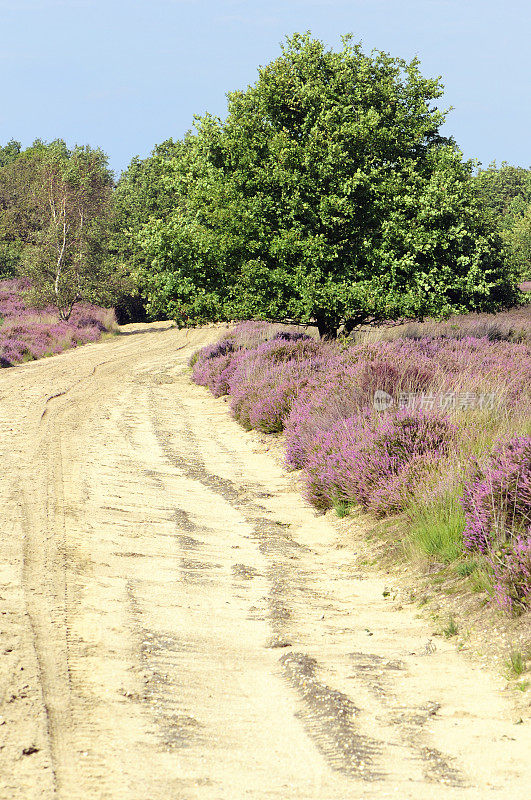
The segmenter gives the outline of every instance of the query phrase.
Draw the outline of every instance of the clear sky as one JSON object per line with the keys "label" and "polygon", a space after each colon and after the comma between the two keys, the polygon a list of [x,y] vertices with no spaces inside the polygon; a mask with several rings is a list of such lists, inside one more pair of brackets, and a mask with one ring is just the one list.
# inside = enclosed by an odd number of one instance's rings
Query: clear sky
{"label": "clear sky", "polygon": [[257,68],[279,55],[279,44],[287,34],[309,30],[331,47],[338,47],[341,34],[352,32],[366,52],[376,48],[406,59],[418,55],[424,76],[442,76],[446,91],[440,106],[453,106],[444,133],[454,136],[466,157],[478,158],[485,166],[493,159],[527,167],[531,164],[531,0],[283,0],[17,0],[0,0],[0,66],[1,70],[0,145],[13,137],[27,146],[37,137],[47,140],[62,138],[69,144],[100,146],[108,155],[117,176],[135,154],[147,156],[155,144],[170,137],[179,138],[192,126],[193,116],[207,111],[223,117],[226,106],[225,92],[254,83]]}

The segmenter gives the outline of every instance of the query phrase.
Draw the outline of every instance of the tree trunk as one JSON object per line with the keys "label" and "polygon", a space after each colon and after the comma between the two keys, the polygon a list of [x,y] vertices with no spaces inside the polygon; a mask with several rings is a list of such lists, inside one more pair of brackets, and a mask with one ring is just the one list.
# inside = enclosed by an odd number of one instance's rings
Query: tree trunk
{"label": "tree trunk", "polygon": [[320,338],[323,340],[335,340],[337,337],[337,327],[330,319],[320,315],[316,315],[315,319],[315,323],[319,333]]}

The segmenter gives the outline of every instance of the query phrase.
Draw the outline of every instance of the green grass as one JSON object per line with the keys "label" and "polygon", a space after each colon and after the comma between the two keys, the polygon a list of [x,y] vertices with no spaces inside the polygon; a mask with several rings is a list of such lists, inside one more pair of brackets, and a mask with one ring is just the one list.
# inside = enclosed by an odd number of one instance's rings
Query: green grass
{"label": "green grass", "polygon": [[458,492],[454,491],[429,504],[423,504],[419,502],[412,502],[408,510],[408,514],[410,521],[409,536],[414,546],[422,552],[444,563],[450,563],[460,558],[463,552],[462,533],[465,525],[463,512],[457,496]]}
{"label": "green grass", "polygon": [[458,625],[452,613],[451,615],[450,613],[447,624],[444,628],[443,626],[442,632],[445,638],[450,638],[457,635],[459,630]]}
{"label": "green grass", "polygon": [[466,560],[458,561],[453,567],[457,575],[461,577],[467,577],[473,574],[478,568],[478,559],[467,559]]}
{"label": "green grass", "polygon": [[478,593],[487,593],[488,595],[492,595],[493,589],[493,577],[491,572],[484,566],[478,564],[468,577],[470,587],[473,592]]}
{"label": "green grass", "polygon": [[506,660],[505,664],[507,671],[508,678],[519,678],[526,670],[526,656],[519,650],[512,650]]}
{"label": "green grass", "polygon": [[333,506],[337,517],[342,518],[348,516],[352,507],[352,504],[347,502],[338,500],[334,502]]}

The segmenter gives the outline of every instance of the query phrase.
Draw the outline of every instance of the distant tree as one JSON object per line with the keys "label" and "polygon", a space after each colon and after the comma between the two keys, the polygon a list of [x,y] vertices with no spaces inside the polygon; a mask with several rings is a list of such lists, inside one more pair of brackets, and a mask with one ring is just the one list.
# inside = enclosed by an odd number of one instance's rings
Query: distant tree
{"label": "distant tree", "polygon": [[474,179],[474,183],[484,205],[503,226],[511,225],[515,214],[521,213],[531,200],[531,171],[521,167],[513,166],[504,161],[499,168],[494,160],[486,169],[479,169]]}
{"label": "distant tree", "polygon": [[117,315],[125,321],[143,319],[146,315],[143,283],[139,279],[139,274],[150,270],[148,256],[138,240],[138,234],[142,227],[150,220],[165,218],[175,205],[175,192],[172,186],[167,185],[166,179],[171,172],[170,160],[177,157],[182,148],[182,143],[170,139],[155,147],[149,158],[143,159],[134,156],[129,166],[121,175],[113,194],[113,205],[114,213],[109,244],[109,259],[116,269],[129,275],[131,279],[122,295],[117,298]]}
{"label": "distant tree", "polygon": [[491,213],[504,241],[508,259],[517,271],[520,278],[524,280],[531,275],[531,170],[513,166],[504,161],[498,169],[496,162],[492,162],[486,170],[479,170],[474,180],[475,187],[484,206]]}
{"label": "distant tree", "polygon": [[33,242],[36,233],[42,226],[42,216],[35,202],[35,192],[37,177],[41,161],[42,144],[38,139],[31,147],[21,152],[20,143],[12,141],[0,150],[0,276],[4,277],[13,276],[20,265],[25,248]]}
{"label": "distant tree", "polygon": [[61,139],[42,147],[33,185],[32,199],[42,224],[32,237],[31,246],[25,249],[21,273],[31,281],[33,298],[38,303],[50,302],[56,305],[61,318],[68,319],[75,303],[82,299],[102,301],[112,298],[114,277],[108,274],[105,259],[105,248],[109,218],[111,214],[112,176],[107,167],[107,159],[101,150],[88,147],[79,147],[69,150]]}
{"label": "distant tree", "polygon": [[4,167],[11,163],[18,158],[21,152],[21,143],[14,140],[10,140],[4,147],[0,146],[0,168]]}
{"label": "distant tree", "polygon": [[341,326],[348,331],[363,323],[401,317],[441,316],[470,309],[494,309],[514,301],[514,277],[502,258],[501,239],[483,211],[471,179],[472,163],[464,162],[454,143],[439,134],[446,115],[433,104],[443,93],[440,81],[421,77],[417,59],[409,63],[377,51],[368,56],[346,36],[340,52],[329,51],[309,35],[296,35],[287,41],[279,58],[260,70],[257,82],[246,90],[228,94],[228,115],[224,122],[208,116],[197,121],[195,134],[188,134],[165,185],[174,189],[174,207],[169,215],[151,220],[136,234],[150,264],[142,270],[153,314],[170,313],[182,323],[214,318],[248,317],[316,323],[323,336],[334,336]]}
{"label": "distant tree", "polygon": [[511,257],[522,281],[527,281],[531,280],[531,202],[525,210],[523,214],[516,219],[512,228],[509,241],[510,251]]}

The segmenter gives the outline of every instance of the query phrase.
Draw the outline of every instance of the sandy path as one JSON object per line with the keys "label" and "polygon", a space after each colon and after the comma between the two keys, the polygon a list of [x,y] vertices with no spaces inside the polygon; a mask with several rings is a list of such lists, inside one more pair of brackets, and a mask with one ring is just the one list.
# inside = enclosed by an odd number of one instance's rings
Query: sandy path
{"label": "sandy path", "polygon": [[254,436],[246,433],[228,418],[225,405],[189,382],[186,366],[191,351],[216,336],[212,329],[186,333],[136,325],[136,333],[0,373],[1,476],[0,609],[0,798],[7,800],[115,798],[119,800],[285,798],[523,798],[531,782],[529,721],[519,724],[504,683],[468,663],[450,642],[431,640],[430,631],[413,612],[383,597],[384,581],[365,574],[331,520],[313,514],[294,489],[293,482]]}

